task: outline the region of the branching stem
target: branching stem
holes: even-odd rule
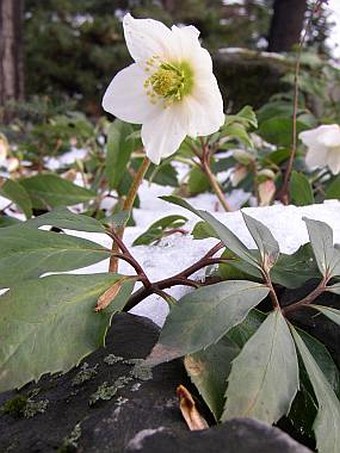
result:
[[[326,286],[329,279],[325,277],[314,290],[302,299],[285,307],[282,311],[285,316],[301,308],[310,304],[326,290]]]

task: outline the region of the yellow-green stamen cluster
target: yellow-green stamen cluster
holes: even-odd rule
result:
[[[160,99],[164,101],[164,106],[166,107],[175,102],[181,101],[184,97],[192,91],[193,85],[193,73],[192,69],[188,63],[184,62],[180,63],[161,63],[157,65],[157,70],[145,81],[144,86],[150,99],[154,103]],[[149,71],[155,62],[153,60],[148,66]]]

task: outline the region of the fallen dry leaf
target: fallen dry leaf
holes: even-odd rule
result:
[[[198,411],[195,404],[194,400],[189,391],[182,385],[181,385],[176,388],[176,393],[179,399],[179,406],[182,414],[188,426],[191,431],[202,430],[206,429],[209,427],[206,421],[203,417]]]
[[[106,308],[118,294],[121,288],[122,283],[128,279],[130,278],[128,277],[124,277],[120,279],[117,282],[107,290],[99,297],[94,310],[98,312]]]

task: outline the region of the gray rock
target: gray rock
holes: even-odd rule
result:
[[[176,453],[205,452],[247,453],[256,452],[299,452],[304,453],[309,451],[278,429],[249,419],[236,419],[200,432],[190,432],[181,416],[176,396],[177,385],[182,384],[195,394],[195,390],[188,380],[181,359],[159,366],[151,371],[141,366],[140,359],[146,356],[156,341],[159,333],[158,329],[150,320],[123,313],[115,316],[107,338],[106,346],[87,357],[80,366],[63,375],[43,377],[37,384],[29,384],[17,392],[7,392],[0,395],[2,410],[0,417],[0,452],[28,453],[33,452],[77,452],[81,453],[108,452],[172,452]],[[209,420],[209,414],[204,414]]]

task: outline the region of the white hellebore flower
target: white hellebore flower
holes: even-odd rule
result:
[[[308,148],[305,159],[307,166],[314,168],[328,166],[332,173],[335,175],[340,172],[340,126],[336,124],[330,125],[323,125],[308,131],[304,131],[299,134],[299,137]]]
[[[123,20],[124,34],[128,49],[135,62],[118,73],[111,82],[103,98],[103,108],[123,121],[142,125],[141,136],[148,157],[154,164],[159,164],[160,160],[175,153],[186,136],[195,137],[208,135],[217,131],[224,124],[223,104],[222,97],[212,70],[212,60],[207,50],[202,48],[199,41],[199,31],[193,26],[178,27],[174,26],[170,29],[160,22],[152,19],[135,19],[128,13]]]

